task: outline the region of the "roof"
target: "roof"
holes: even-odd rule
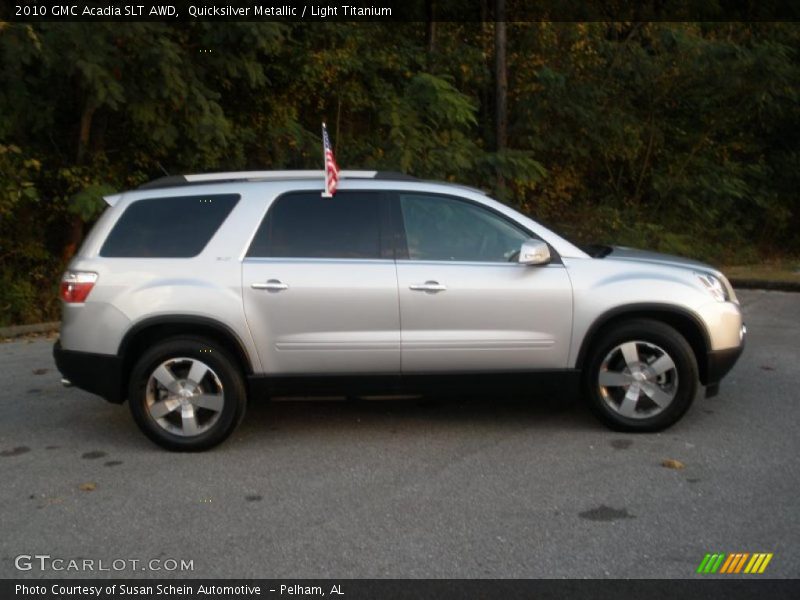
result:
[[[221,183],[239,181],[260,181],[324,179],[324,170],[274,170],[272,171],[248,171],[193,174],[169,176],[159,178],[141,185],[137,189],[141,190],[154,189],[209,183]],[[342,170],[340,174],[340,179],[367,179],[405,181],[419,181],[415,177],[398,172],[380,171]]]

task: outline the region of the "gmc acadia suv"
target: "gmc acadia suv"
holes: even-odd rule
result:
[[[579,386],[592,411],[609,427],[629,431],[655,431],[671,425],[687,411],[701,382],[710,396],[742,352],[745,331],[738,301],[727,279],[708,264],[620,247],[579,248],[532,220],[474,189],[381,172],[343,171],[339,191],[333,198],[322,198],[323,174],[317,171],[274,171],[193,175],[163,178],[105,200],[110,204],[89,235],[62,279],[63,322],[53,355],[66,381],[118,404],[127,399],[134,418],[148,438],[171,450],[202,450],[224,441],[243,418],[247,399],[269,395],[388,394],[449,391],[533,393],[550,383],[560,396]]]

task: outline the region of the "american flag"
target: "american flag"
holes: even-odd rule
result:
[[[331,197],[336,193],[339,176],[339,170],[337,166],[325,123],[323,121],[322,126],[322,132],[324,153],[325,173],[325,190],[322,195],[325,197]]]

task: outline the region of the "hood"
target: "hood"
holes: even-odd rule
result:
[[[705,263],[695,260],[677,256],[649,251],[620,246],[612,246],[607,258],[618,260],[652,263],[695,269],[700,269],[706,272],[710,272],[717,273],[717,269]]]

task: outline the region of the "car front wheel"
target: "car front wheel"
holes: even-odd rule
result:
[[[685,338],[673,328],[661,322],[643,319],[637,319],[615,325],[603,332],[590,352],[584,373],[584,393],[592,410],[600,420],[613,429],[624,431],[657,431],[667,428],[681,418],[691,405],[697,390],[698,370],[694,353]]]
[[[128,399],[133,417],[144,433],[153,441],[165,448],[178,451],[196,451],[208,449],[224,441],[232,432],[243,417],[246,404],[246,393],[242,374],[236,363],[226,351],[213,342],[202,338],[180,337],[163,341],[144,353],[134,367],[131,374]]]

